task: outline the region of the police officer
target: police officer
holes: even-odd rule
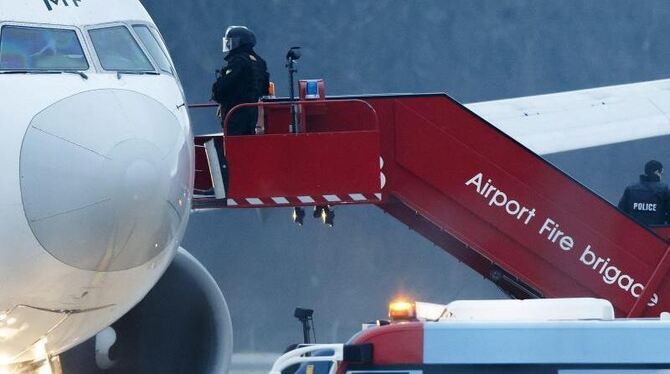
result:
[[[659,161],[651,160],[645,164],[645,174],[639,176],[639,183],[632,184],[626,188],[617,207],[639,222],[646,225],[660,225],[668,222],[668,199],[670,196],[670,192],[667,185],[660,182],[663,171],[663,166]]]
[[[257,102],[261,96],[268,95],[269,79],[266,63],[253,49],[256,43],[256,39],[254,33],[244,26],[229,26],[223,39],[223,51],[229,54],[224,58],[227,64],[218,74],[216,82],[212,85],[212,96],[215,101],[220,104],[220,116],[222,124],[228,112],[238,104]],[[228,123],[228,135],[254,135],[259,112],[255,106],[237,109],[231,116]]]

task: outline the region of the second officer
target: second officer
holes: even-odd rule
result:
[[[668,213],[670,193],[668,186],[660,181],[663,173],[663,166],[659,161],[651,160],[645,164],[645,174],[639,176],[639,182],[629,185],[625,190],[618,204],[619,209],[626,213],[640,223],[647,225],[660,225],[665,224],[668,220]]]

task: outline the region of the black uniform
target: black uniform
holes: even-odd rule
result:
[[[640,175],[640,182],[631,185],[626,188],[622,197],[618,205],[619,209],[623,211],[639,222],[646,225],[659,225],[668,222],[668,200],[670,196],[670,192],[667,185],[660,182],[660,178],[655,175]]]
[[[269,78],[265,61],[248,46],[242,46],[230,52],[225,58],[227,65],[221,70],[217,81],[213,84],[212,91],[214,100],[220,104],[221,108],[220,112],[222,124],[229,110],[239,104],[257,102],[260,97],[268,94]],[[237,109],[232,115],[228,123],[228,135],[254,135],[259,110],[255,107]]]

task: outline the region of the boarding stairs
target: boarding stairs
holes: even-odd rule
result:
[[[196,137],[196,194],[192,204],[195,209],[281,207],[358,204],[373,204],[395,217],[516,297],[596,297],[611,300],[618,316],[655,316],[670,309],[670,248],[666,233],[655,232],[636,223],[605,200],[445,94],[429,94],[323,98],[291,102],[272,100],[243,106],[258,106],[263,135],[235,136],[208,135]],[[212,142],[223,142],[229,175],[224,197],[202,196],[197,193],[212,189]],[[299,132],[289,132],[293,109],[298,112]]]

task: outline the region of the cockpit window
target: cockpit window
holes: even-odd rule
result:
[[[173,74],[172,67],[170,62],[164,50],[163,50],[155,36],[147,26],[143,25],[135,25],[133,28],[148,51],[158,65],[159,69],[164,72],[169,74]]]
[[[115,26],[113,27],[93,29],[88,32],[103,69],[110,71],[144,72],[149,71],[154,71],[152,64],[135,40],[127,28],[123,26]]]
[[[3,26],[0,32],[0,70],[39,71],[75,71],[88,70],[89,66],[75,30],[48,28],[41,28],[18,26]]]

